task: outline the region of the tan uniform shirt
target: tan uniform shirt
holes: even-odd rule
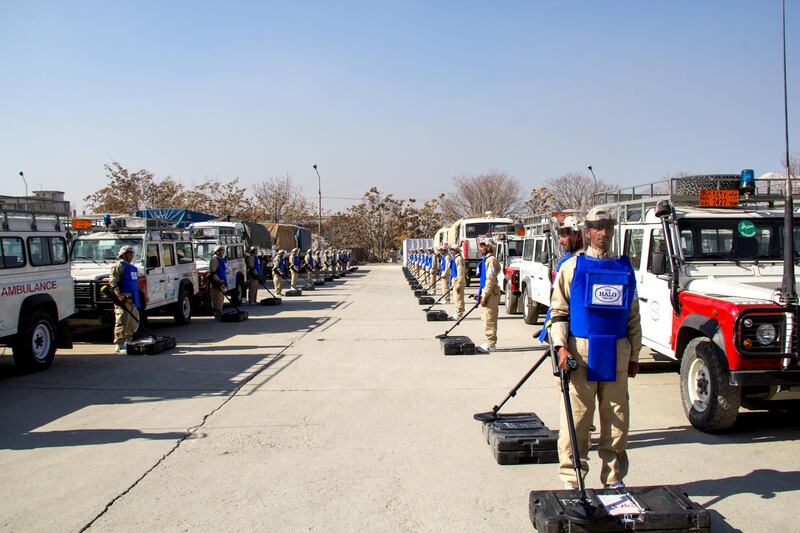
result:
[[[212,276],[218,281],[224,285],[228,282],[220,278],[217,274],[219,267],[219,258],[215,253],[211,258],[209,265],[209,271]]]
[[[457,255],[455,258],[457,273],[456,279],[458,283],[462,284],[466,283],[466,272],[464,260],[461,255]]]
[[[256,256],[252,255],[247,255],[246,258],[247,275],[249,279],[258,279],[258,275],[255,269],[255,262]]]
[[[556,317],[569,317],[570,292],[578,257],[574,255],[562,265],[557,275],[551,297],[551,317],[553,321],[550,333],[554,347],[569,347],[571,353],[578,358],[588,355],[588,339],[571,337],[568,321],[556,321]],[[627,369],[627,362],[619,359],[629,357],[628,361],[637,362],[642,345],[642,338],[638,300],[634,297],[630,311],[628,323],[628,334],[626,338],[622,338],[617,340],[618,366],[618,372],[621,367]],[[586,249],[585,254],[590,257],[597,258],[608,258],[607,254],[602,254],[591,246]],[[572,338],[575,345],[569,345]],[[572,352],[577,348],[577,353]]]
[[[124,274],[124,260],[120,260],[112,266],[110,273],[110,280],[109,285],[112,290],[120,288],[121,279]]]
[[[497,275],[500,271],[500,264],[492,252],[485,257],[486,281],[482,294],[491,295],[496,290],[499,294],[500,289],[498,283]]]

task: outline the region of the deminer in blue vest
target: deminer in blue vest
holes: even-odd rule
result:
[[[439,276],[445,303],[451,303],[450,277],[450,271],[451,257],[449,254],[449,247],[447,243],[443,243],[440,252],[441,257],[440,262],[440,269]]]
[[[278,297],[282,296],[283,280],[286,274],[286,267],[285,250],[281,249],[275,255],[272,264],[272,274],[275,292]]]
[[[305,281],[307,286],[313,286],[313,282],[316,270],[316,263],[314,257],[313,250],[309,248],[306,252],[305,256],[303,261],[306,272],[306,279]]]
[[[290,285],[292,289],[297,289],[297,282],[302,268],[300,260],[300,249],[295,247],[291,252],[289,257],[288,264],[290,272]]]
[[[248,254],[245,260],[246,264],[248,285],[248,305],[255,305],[257,302],[257,297],[259,286],[263,279],[263,272],[262,261],[258,254],[258,250],[255,246],[251,246],[248,251]]]
[[[629,424],[628,378],[635,377],[639,370],[638,357],[642,345],[640,319],[634,272],[628,258],[610,256],[615,223],[611,212],[603,208],[594,208],[586,215],[585,224],[588,245],[584,254],[576,255],[564,262],[556,278],[551,298],[552,322],[550,333],[560,368],[568,372],[568,360],[573,357],[580,366],[570,372],[570,395],[580,454],[582,476],[588,472],[589,429],[597,402],[600,431],[598,453],[601,463],[600,480],[606,488],[624,488],[623,480],[628,471],[627,443]],[[566,415],[562,403],[561,410],[561,431],[558,443],[560,466],[559,474],[566,487],[572,488],[577,484],[571,454]]]
[[[582,235],[577,218],[569,214],[559,225],[557,231],[559,245],[563,251],[563,255],[555,265],[554,273],[558,273],[562,265],[571,257],[578,254],[583,253],[583,240]],[[539,339],[542,343],[547,341],[547,332],[551,324],[551,312],[549,307],[545,317],[544,326],[539,334]]]
[[[466,270],[465,263],[458,247],[450,247],[450,274],[451,290],[454,294],[455,302],[455,314],[448,317],[452,320],[459,320],[463,315],[465,306],[464,297],[466,282]]]
[[[218,319],[221,317],[224,300],[224,294],[227,289],[227,263],[224,256],[225,252],[225,246],[219,244],[215,249],[209,263],[208,282],[209,280],[209,294],[211,307],[214,317]]]
[[[119,261],[113,265],[110,274],[109,288],[114,292],[116,299],[121,305],[115,304],[115,317],[114,340],[116,353],[127,354],[127,343],[133,341],[133,336],[138,328],[139,310],[141,306],[138,287],[138,269],[133,262],[135,255],[135,248],[131,246],[121,246],[118,256]]]
[[[484,343],[475,349],[480,353],[489,353],[495,351],[497,339],[497,327],[499,306],[501,295],[501,291],[498,281],[498,275],[500,271],[500,264],[494,254],[494,242],[487,240],[479,244],[480,251],[483,257],[482,266],[480,270],[480,285],[478,299],[482,308],[482,321],[484,329]]]

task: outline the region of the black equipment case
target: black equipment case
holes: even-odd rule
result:
[[[414,290],[414,296],[417,297],[426,296],[427,294],[427,290],[423,289],[418,289]]]
[[[435,299],[431,296],[420,296],[419,298],[418,296],[418,301],[419,305],[431,305],[435,303]]]
[[[427,311],[426,316],[426,321],[444,321],[448,320],[449,316],[447,312],[442,310],[430,310],[432,311]]]
[[[469,337],[463,336],[449,336],[441,339],[441,344],[443,349],[444,355],[475,355],[475,346]]]
[[[175,338],[170,336],[151,336],[127,343],[127,353],[130,355],[155,355],[171,349],[176,346]]]
[[[488,422],[484,422],[482,430],[498,464],[504,465],[542,463],[558,463],[558,453],[557,446],[558,434],[550,430],[535,413],[512,413],[510,414],[498,414],[495,420]]]
[[[313,285],[316,286],[324,286],[325,284],[325,280],[321,279],[317,279],[313,280]]]
[[[311,285],[307,284],[305,284],[302,290],[307,291],[314,291],[315,289],[315,287],[312,283]]]
[[[220,322],[242,322],[247,320],[249,316],[247,310],[228,310],[223,312],[220,317]]]
[[[302,296],[302,290],[300,289],[289,289],[285,291],[284,290],[284,295],[288,297]]]
[[[260,305],[265,306],[274,306],[281,305],[282,301],[282,298],[276,297],[268,297],[260,300]]]
[[[583,532],[600,532],[604,533],[628,531],[649,532],[679,532],[706,533],[710,531],[710,517],[709,512],[690,500],[679,487],[669,486],[652,486],[648,487],[628,487],[621,489],[587,489],[587,497],[598,506],[600,519],[586,525],[569,522],[564,512],[565,508],[569,506],[579,499],[578,490],[532,491],[529,497],[529,514],[535,529],[540,533]],[[623,495],[628,493],[643,511],[613,516],[608,513],[597,497],[599,495]]]

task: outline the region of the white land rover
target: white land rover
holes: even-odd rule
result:
[[[549,216],[540,216],[527,219],[525,223],[525,235],[522,251],[522,260],[519,265],[520,273],[520,288],[523,307],[523,319],[525,323],[531,325],[537,323],[540,314],[544,312],[549,307],[554,268],[563,253],[559,245],[556,231],[558,223]]]
[[[121,246],[129,245],[135,248],[134,263],[139,271],[139,281],[140,301],[143,306],[142,315],[161,313],[171,314],[177,324],[189,324],[192,314],[192,299],[199,286],[197,267],[195,263],[193,246],[187,231],[165,227],[158,220],[133,217],[106,219],[103,226],[97,227],[89,220],[73,220],[73,229],[89,231],[75,238],[71,243],[70,256],[75,287],[75,304],[78,312],[70,321],[77,326],[114,322],[113,303],[101,289],[108,284],[111,266],[117,261],[117,255]]]
[[[65,319],[74,313],[73,286],[68,259],[65,227],[58,216],[23,212],[3,211],[0,232],[0,319],[0,343],[12,347],[15,364],[25,371],[35,371],[47,368],[53,361],[57,347],[71,348],[71,335]]]
[[[245,251],[245,229],[243,223],[217,220],[205,222],[194,223],[189,226],[197,263],[200,274],[200,289],[195,298],[195,303],[210,314],[209,284],[207,282],[210,260],[216,247],[220,245],[225,246],[226,270],[227,285],[229,294],[233,303],[238,305],[247,298]]]

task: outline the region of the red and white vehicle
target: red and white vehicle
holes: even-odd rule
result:
[[[500,263],[502,272],[499,277],[498,282],[505,296],[505,309],[508,314],[518,314],[520,297],[520,265],[522,261],[522,248],[523,240],[522,236],[512,233],[495,233],[492,237],[496,244],[496,250],[495,255]]]
[[[76,326],[114,324],[113,303],[102,289],[109,281],[111,268],[116,261],[120,246],[129,245],[135,249],[134,263],[139,271],[138,284],[144,316],[160,313],[171,314],[177,324],[188,324],[192,315],[192,300],[199,286],[198,271],[195,263],[193,246],[188,231],[166,227],[157,220],[134,217],[108,217],[103,221],[86,219],[72,220],[73,230],[83,233],[73,239],[70,249],[71,270],[74,281],[75,304],[77,312],[69,321]]]
[[[226,250],[225,255],[227,266],[226,272],[228,293],[235,306],[246,300],[246,268],[245,259],[246,253],[245,228],[243,223],[220,220],[214,220],[190,224],[190,231],[195,250],[195,256],[200,276],[200,289],[195,298],[195,304],[199,306],[207,313],[211,313],[209,294],[210,286],[207,278],[211,258],[215,249],[220,245],[225,246]]]
[[[525,236],[523,241],[522,258],[520,265],[520,279],[523,321],[527,324],[536,324],[542,314],[546,311],[550,304],[550,295],[557,262],[563,256],[563,252],[558,242],[557,230],[558,226],[558,218],[553,214],[548,213],[534,216],[525,220]],[[558,214],[563,218],[564,214]]]
[[[478,246],[480,237],[501,231],[505,227],[513,224],[513,220],[509,218],[495,217],[488,211],[483,218],[466,218],[456,221],[449,229],[450,246],[459,246],[467,267],[467,283],[470,284],[472,277],[476,276],[477,263],[481,260],[480,251]]]
[[[636,274],[644,344],[657,352],[680,361],[680,388],[684,409],[693,426],[709,433],[732,427],[741,408],[795,408],[800,397],[800,366],[798,362],[798,306],[781,302],[784,266],[782,181],[759,180],[752,195],[743,196],[739,189],[740,176],[733,175],[683,177],[647,186],[647,194],[640,194],[640,187],[605,196],[625,200],[603,204],[617,213],[618,225],[614,244],[629,257]],[[797,263],[800,246],[800,219],[794,218],[794,257],[788,264]]]

